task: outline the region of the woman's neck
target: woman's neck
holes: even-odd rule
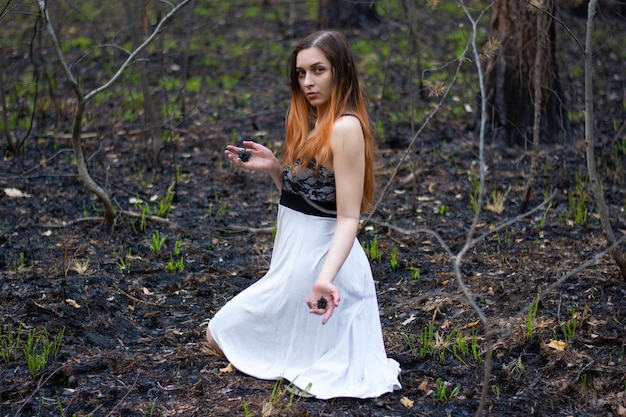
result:
[[[328,108],[325,104],[324,106],[320,106],[316,107],[316,111],[317,117],[315,125],[316,124],[317,126],[317,122],[323,119],[325,116],[328,109]]]

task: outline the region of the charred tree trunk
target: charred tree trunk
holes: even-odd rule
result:
[[[380,18],[376,11],[374,0],[319,0],[319,14],[318,29],[367,28],[380,22]]]
[[[491,36],[500,42],[500,48],[487,62],[485,77],[490,126],[495,137],[509,147],[514,144],[531,146],[533,137],[535,90],[535,80],[543,79],[540,132],[541,143],[565,142],[569,138],[570,126],[567,116],[565,99],[561,86],[556,58],[556,36],[554,16],[556,12],[556,1],[542,1],[542,8],[530,5],[529,1],[519,0],[497,0],[493,6],[490,22]],[[546,39],[543,60],[545,64],[545,74],[542,78],[534,75],[537,52],[538,27],[537,22],[540,13],[545,14],[549,20],[546,33],[542,34]]]
[[[9,130],[8,110],[5,92],[5,87],[4,78],[5,74],[4,69],[4,57],[0,55],[0,116],[2,120],[4,128],[4,136],[7,142],[7,151],[14,154],[18,154],[18,148]]]

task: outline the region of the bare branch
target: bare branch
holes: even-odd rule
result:
[[[560,24],[568,34],[574,41],[582,52],[584,53],[585,49],[578,39],[569,27],[565,23],[552,13],[546,8],[538,7],[534,2],[530,0],[526,0],[529,6],[538,9],[542,13],[546,14],[551,19]]]
[[[182,0],[178,5],[173,6],[170,2],[161,1],[173,7],[168,14],[159,22],[154,30],[148,38],[132,52],[109,81],[85,95],[85,100],[89,100],[89,99],[110,87],[118,80],[126,69],[128,67],[132,64],[137,57],[156,37],[160,32],[162,28],[177,12],[192,0]],[[45,0],[38,0],[41,2]]]
[[[487,170],[484,158],[484,148],[487,117],[487,97],[480,54],[476,39],[478,31],[478,23],[489,8],[481,10],[477,19],[473,18],[463,0],[458,0],[471,24],[471,36],[468,46],[473,54],[479,85],[481,101],[481,113],[479,132],[479,186],[476,211],[464,246],[455,257],[454,267],[458,283],[473,310],[477,313],[485,329],[486,336],[485,345],[486,355],[480,403],[474,416],[478,417],[482,415],[482,411],[485,405],[488,392],[492,368],[492,354],[493,350],[491,325],[484,313],[476,303],[463,278],[461,270],[461,265],[464,255],[474,244],[473,236],[476,232],[480,219],[480,215],[485,193],[485,179]]]
[[[64,74],[78,97],[82,99],[83,97],[82,93],[74,76],[65,59],[63,59],[63,54],[55,31],[51,23],[47,7],[46,0],[38,0],[40,10],[44,18],[44,22],[46,29],[52,40],[52,45],[56,54],[59,58],[60,64]]]
[[[439,102],[430,113],[429,113],[424,117],[423,122],[418,130],[412,138],[404,153],[397,164],[387,183],[383,189],[378,199],[374,205],[370,213],[363,223],[364,226],[369,223],[373,214],[380,205],[390,189],[393,182],[398,174],[398,173],[421,134],[428,125],[432,119],[438,112],[442,105],[445,101],[450,91],[450,86],[443,93]],[[464,61],[463,59],[459,59],[457,67],[450,85],[454,84],[459,74]]]

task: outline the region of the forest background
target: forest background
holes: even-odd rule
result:
[[[340,7],[326,16],[317,1],[186,1],[175,4],[154,1],[90,2],[3,1],[0,5],[1,130],[5,151],[0,166],[0,286],[0,416],[123,416],[330,415],[334,416],[561,415],[626,415],[626,287],[611,250],[623,253],[625,228],[626,106],[624,6],[617,2],[601,2],[590,41],[593,51],[585,50],[588,25],[587,2],[377,1],[373,14],[369,2],[322,2]],[[289,93],[285,77],[287,55],[299,39],[319,27],[322,18],[347,12],[347,19],[337,21],[353,45],[382,153],[377,170],[379,198],[373,215],[364,217],[360,238],[374,269],[388,354],[401,363],[403,390],[376,399],[319,401],[293,398],[281,382],[259,381],[232,370],[204,350],[203,334],[207,321],[224,302],[262,276],[269,264],[277,196],[268,179],[234,169],[223,156],[224,145],[252,138],[280,152]],[[521,54],[528,49],[558,67],[563,135],[545,135],[531,124],[512,126],[520,135],[512,140],[501,108],[488,92],[514,96],[493,76],[512,44]],[[531,75],[536,61],[523,60],[519,66],[528,65],[516,106],[534,114],[535,108],[520,103],[541,103]],[[603,195],[598,198],[589,170],[589,141]],[[600,208],[604,198],[615,243],[611,246]],[[591,101],[584,99],[592,75]],[[353,5],[368,6],[350,16]]]

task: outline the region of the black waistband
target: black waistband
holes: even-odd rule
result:
[[[305,198],[297,194],[288,191],[282,190],[280,201],[280,204],[287,207],[305,214],[323,217],[336,218],[336,202],[327,202],[313,201]]]

